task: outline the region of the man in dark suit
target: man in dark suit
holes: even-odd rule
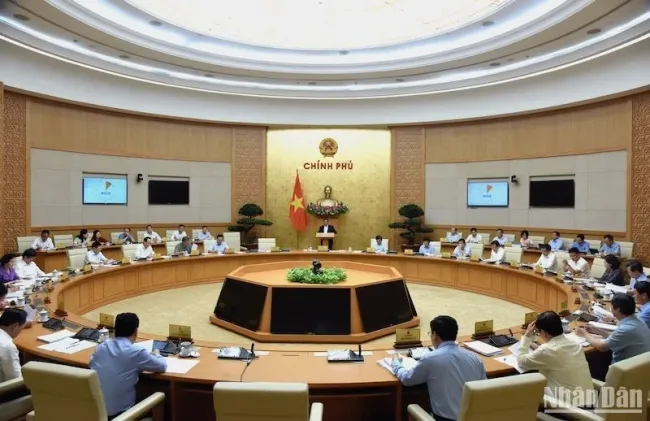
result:
[[[319,226],[318,233],[330,233],[337,234],[337,232],[334,226],[329,225],[328,220],[329,219],[324,219],[323,221],[323,225]],[[333,239],[332,238],[328,239],[327,238],[328,244],[328,249],[332,251],[333,245]],[[323,239],[321,239],[321,244],[322,246]]]

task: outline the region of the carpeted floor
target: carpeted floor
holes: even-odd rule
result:
[[[209,316],[213,310],[221,289],[221,283],[216,283],[168,290],[142,295],[104,306],[84,315],[89,320],[98,320],[100,312],[116,315],[122,312],[136,312],[140,319],[140,331],[154,334],[167,335],[169,323],[191,325],[194,339],[214,342],[234,344],[250,344],[249,339],[216,326],[209,323]],[[509,302],[472,293],[451,289],[415,284],[408,284],[409,291],[422,322],[421,329],[423,340],[427,340],[428,322],[437,315],[450,315],[458,321],[460,330],[458,335],[468,335],[474,332],[474,321],[494,319],[494,330],[520,325],[529,309]],[[280,347],[297,350],[320,350],[334,347],[336,345],[300,344],[274,344],[274,348]],[[394,334],[368,343],[370,345],[392,347]],[[259,348],[264,350],[264,344]]]

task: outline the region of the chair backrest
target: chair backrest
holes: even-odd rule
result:
[[[27,236],[23,237],[17,237],[17,249],[20,254],[29,248],[30,248],[33,241],[37,238],[39,237],[36,236]]]
[[[107,417],[104,401],[97,373],[92,370],[62,365],[34,361],[30,361],[21,368],[25,384],[31,393],[34,409],[34,421],[105,421]]]
[[[616,392],[620,390],[631,391],[640,391],[638,398],[641,408],[639,414],[623,413],[609,413],[604,417],[608,421],[645,421],[647,416],[647,408],[646,401],[650,388],[650,384],[647,379],[647,374],[650,370],[650,352],[647,352],[610,365],[605,380],[605,386],[613,388],[614,392],[612,396],[616,396]],[[601,394],[600,398],[603,399],[605,394]],[[612,404],[617,400],[610,399]],[[615,408],[618,409],[629,409],[627,408]]]
[[[505,232],[503,236],[507,239],[506,240],[512,244],[513,243],[515,243],[515,234],[505,234]]]
[[[125,257],[133,261],[136,257],[136,251],[139,245],[137,244],[124,244],[123,246],[122,244],[122,249],[123,257]]]
[[[562,246],[564,250],[569,250],[571,247],[573,243],[573,239],[569,239],[561,238],[562,242]]]
[[[650,276],[650,268],[646,267],[645,268],[644,266],[643,271],[646,276]]]
[[[204,240],[203,242],[204,252],[208,252],[213,246],[216,242],[216,240]]]
[[[119,235],[122,233],[120,232],[111,232],[110,235],[110,241],[112,244],[116,244],[119,243]]]
[[[556,272],[560,273],[564,271],[564,264],[570,260],[570,256],[568,252],[564,251],[555,251],[554,254],[556,258],[555,269]]]
[[[216,417],[218,421],[240,421],[244,420],[267,421],[309,421],[309,400],[307,384],[297,383],[263,383],[217,382],[213,389],[213,400]]]
[[[166,249],[166,254],[168,255],[172,255],[174,252],[175,248],[177,244],[181,243],[181,241],[168,241],[165,243]]]
[[[621,250],[621,256],[622,258],[631,259],[633,254],[633,250],[634,244],[633,242],[618,242],[620,246]]]
[[[536,244],[544,244],[545,242],[545,236],[536,236],[530,235],[529,238],[531,240]]]
[[[53,241],[56,247],[68,247],[73,245],[73,235],[71,234],[55,234],[53,237]]]
[[[591,267],[590,272],[591,276],[595,278],[599,278],[602,277],[606,269],[606,264],[604,259],[602,258],[594,258]]]
[[[514,263],[518,264],[522,262],[521,261],[523,251],[520,245],[519,247],[506,247],[504,248],[505,254],[505,261],[509,263]]]
[[[141,243],[145,240],[144,239],[147,235],[147,231],[137,231],[137,241]]]
[[[598,238],[585,238],[585,240],[589,245],[590,248],[599,249],[601,249],[600,248],[602,244],[602,239]]]
[[[199,235],[202,231],[202,229],[192,229],[192,239],[198,239],[199,237]]]
[[[538,373],[531,373],[486,380],[472,381],[465,383],[462,395],[458,421],[491,421],[514,420],[535,420],[539,405],[543,398],[546,381],[545,377]]]
[[[388,239],[384,238],[382,238],[382,245],[383,243],[388,251],[389,249],[389,243]],[[375,238],[371,238],[370,241],[370,246],[371,248],[377,245],[376,239]],[[436,242],[439,244],[440,244],[440,242]]]
[[[80,269],[84,267],[85,257],[88,252],[87,248],[75,248],[66,250],[68,259],[68,266],[73,269]]]
[[[258,238],[258,250],[261,251],[269,251],[274,247],[276,247],[276,239],[274,238]]]
[[[434,254],[437,255],[441,255],[442,251],[442,246],[440,241],[430,241],[431,244],[434,248]],[[388,248],[388,241],[386,244]]]
[[[471,243],[467,245],[470,247],[470,257],[475,259],[483,257],[484,245],[480,244]]]
[[[236,251],[239,251],[241,247],[241,236],[240,232],[223,232],[224,240],[228,245],[231,248]]]
[[[492,235],[491,237],[489,233],[478,233],[478,235],[480,235],[482,239],[483,244],[490,244],[491,241],[493,237]]]

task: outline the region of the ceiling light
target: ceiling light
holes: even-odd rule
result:
[[[482,21],[482,26],[486,27],[494,25],[494,22],[492,21],[484,21],[483,23]]]
[[[161,22],[157,20],[152,20],[148,23],[152,26],[156,26],[157,27],[162,26],[162,22]]]
[[[28,21],[31,19],[27,16],[22,14],[18,14],[18,13],[13,15],[14,18],[21,21]]]
[[[123,54],[118,57],[120,58],[126,60],[130,59],[131,57],[127,55]]]
[[[600,33],[602,30],[599,28],[594,28],[587,31],[588,36],[589,35],[594,35]]]

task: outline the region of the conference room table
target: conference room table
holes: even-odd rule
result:
[[[537,262],[541,254],[541,250],[537,249],[529,248],[523,248],[521,262],[526,263],[532,264]],[[441,242],[442,252],[447,253],[452,253],[458,245],[458,243]],[[483,245],[483,258],[489,258],[491,253],[491,245]],[[582,257],[586,259],[590,264],[597,255],[589,254],[582,254]],[[568,252],[568,250],[561,250],[564,252]]]
[[[433,257],[339,252],[297,252],[250,253],[180,257],[100,269],[86,274],[75,276],[64,282],[55,284],[51,292],[39,294],[40,298],[49,297],[49,303],[43,305],[52,315],[57,308],[67,311],[65,322],[70,327],[97,327],[99,320],[88,320],[81,315],[105,305],[142,294],[194,285],[222,282],[227,274],[244,265],[289,261],[304,262],[306,266],[316,258],[326,265],[328,261],[347,261],[395,267],[408,282],[469,291],[519,304],[534,311],[576,309],[587,297],[582,290],[575,291],[562,281],[536,272],[512,267]],[[219,360],[212,351],[226,345],[249,346],[250,342],[244,338],[238,343],[217,343],[205,338],[196,338],[195,343],[200,352],[199,363],[185,374],[142,374],[138,389],[143,396],[158,390],[166,393],[166,419],[175,421],[213,419],[212,388],[216,381],[277,382],[303,382],[309,384],[310,402],[323,402],[325,421],[350,419],[376,421],[405,419],[406,405],[416,403],[428,408],[428,398],[426,386],[404,388],[395,377],[377,364],[377,360],[390,356],[391,348],[386,343],[363,346],[364,350],[372,352],[362,364],[328,364],[326,358],[313,355],[315,350],[324,351],[332,346],[309,344],[258,344],[255,349],[270,352],[256,358],[244,373],[245,363]],[[73,354],[47,351],[39,348],[37,337],[51,332],[36,322],[32,328],[24,330],[15,341],[25,360],[43,360],[87,368],[93,350],[89,349]],[[518,374],[514,368],[492,358],[481,356],[489,378]],[[139,331],[138,340],[166,339],[159,335]],[[522,332],[521,325],[510,327],[518,337]],[[459,342],[472,340],[466,336],[459,338]],[[169,322],[183,324],[183,319]],[[169,306],[185,304],[170,302]],[[205,314],[206,324],[211,315]]]

